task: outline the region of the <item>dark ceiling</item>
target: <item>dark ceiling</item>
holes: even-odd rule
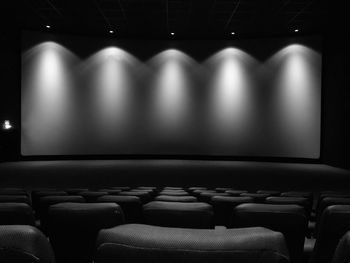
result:
[[[231,37],[230,32],[234,31],[236,36],[262,36],[294,34],[294,29],[299,28],[299,34],[318,34],[322,33],[327,22],[328,12],[326,0],[28,0],[18,1],[12,0],[15,14],[15,24],[17,28],[24,29],[43,30],[64,33],[110,35],[109,30],[114,30],[114,37],[187,37]],[[46,29],[45,25],[51,25],[50,29]],[[175,32],[175,36],[170,36],[171,32]]]

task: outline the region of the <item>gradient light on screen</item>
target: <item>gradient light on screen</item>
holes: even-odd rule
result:
[[[261,156],[318,158],[320,149],[321,89],[321,55],[310,47],[299,44],[286,45],[276,44],[275,53],[267,53],[259,60],[247,50],[223,43],[219,48],[213,48],[217,43],[201,41],[182,42],[174,48],[166,49],[170,45],[153,41],[145,43],[125,42],[120,46],[116,44],[106,46],[92,42],[93,52],[86,52],[86,57],[78,57],[66,47],[54,42],[40,42],[22,53],[22,138],[21,147],[23,155],[126,154],[152,154]],[[203,46],[201,57],[194,55],[198,46]],[[76,46],[83,45],[83,40],[76,38]],[[124,49],[130,44],[132,49]],[[261,46],[273,43],[268,41]]]

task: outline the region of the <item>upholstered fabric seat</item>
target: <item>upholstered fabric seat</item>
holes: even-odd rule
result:
[[[107,195],[97,198],[97,202],[106,203],[115,203],[119,205],[122,209],[124,214],[126,224],[127,223],[138,223],[142,222],[142,203],[139,197],[135,196],[122,196],[110,195]]]
[[[155,201],[159,201],[174,202],[196,202],[198,201],[196,197],[187,195],[188,196],[182,196],[164,195],[160,195],[155,198]]]
[[[78,195],[81,195],[88,203],[92,203],[96,202],[99,197],[106,195],[108,195],[108,192],[96,191],[82,191],[84,192],[79,192]]]
[[[204,203],[196,202],[189,203],[179,202],[171,202],[153,201],[143,206],[143,212],[145,223],[148,224],[160,226],[174,227],[193,228],[213,228],[213,213],[212,206],[208,204]]]
[[[99,230],[116,226],[124,223],[124,217],[120,206],[114,203],[62,203],[50,206],[49,211],[48,231],[50,240],[52,244],[56,257],[58,263],[91,263],[96,239]]]
[[[31,202],[28,196],[26,195],[0,195],[0,203],[4,203],[8,202],[13,203],[25,203],[29,205],[31,205]]]
[[[254,200],[254,202],[259,203],[264,203],[266,199],[266,198],[270,196],[269,194],[259,193],[244,193],[240,194],[240,196],[245,197],[252,197]]]
[[[150,202],[152,199],[152,197],[150,193],[146,192],[144,192],[140,190],[141,191],[123,191],[118,195],[125,196],[134,196],[139,197],[142,203],[144,204]]]
[[[192,263],[225,263],[240,262],[253,263],[257,262],[262,263],[288,263],[288,253],[284,241],[283,234],[263,228],[227,229],[223,230],[193,229],[173,228],[130,224],[132,225],[124,225],[100,231],[97,241],[97,247],[95,263],[137,263],[141,262],[146,263],[179,263],[177,262]]]
[[[290,256],[291,262],[300,263],[302,259],[305,237],[307,233],[307,227],[308,221],[303,207],[296,205],[282,205],[260,204],[243,204],[234,208],[234,212],[232,224],[233,227],[253,227],[257,226],[269,228],[269,229],[283,233],[285,237]]]
[[[32,208],[32,207],[25,203],[0,203],[0,225],[29,225],[33,226],[35,225],[35,221],[34,214]]]
[[[234,208],[239,205],[245,203],[253,203],[254,199],[251,197],[246,197],[224,196],[213,196],[211,200],[211,204],[213,205],[214,213],[214,217],[215,225],[223,225],[227,227],[231,224]]]
[[[320,219],[320,223],[316,237],[316,241],[314,250],[312,256],[312,263],[325,263],[331,262],[338,243],[339,241],[346,232],[350,231],[350,205],[333,205],[325,208]]]
[[[50,244],[46,237],[36,228],[32,226],[20,225],[0,225],[0,262],[3,263],[55,263],[54,255]]]
[[[348,231],[341,239],[338,244],[333,258],[332,263],[346,263],[350,262],[350,231]]]

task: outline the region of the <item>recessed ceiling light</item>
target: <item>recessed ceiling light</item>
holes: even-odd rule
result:
[[[294,29],[294,32],[299,32],[299,29]]]
[[[109,33],[112,34],[115,32],[113,30],[109,30]]]
[[[47,27],[48,29],[52,27],[50,25],[46,25],[46,29]]]
[[[173,32],[169,33],[173,36],[176,34]]]
[[[232,32],[229,34],[234,35],[235,35],[235,32]]]

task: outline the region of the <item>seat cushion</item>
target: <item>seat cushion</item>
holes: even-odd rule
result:
[[[35,225],[35,221],[34,214],[32,209],[28,204],[24,203],[0,203],[0,225],[29,225],[33,226]]]
[[[332,263],[346,263],[350,262],[350,231],[348,231],[342,238],[339,242],[338,244],[333,258]]]
[[[180,262],[189,263],[214,263],[218,262],[222,263],[243,262],[276,263],[288,263],[288,253],[284,243],[283,234],[263,228],[230,229],[220,230],[187,229],[177,228],[160,227],[145,225],[124,225],[113,228],[100,231],[97,241],[97,249],[95,263],[110,263],[114,262],[125,263],[134,263],[138,262],[151,263],[176,263]]]

